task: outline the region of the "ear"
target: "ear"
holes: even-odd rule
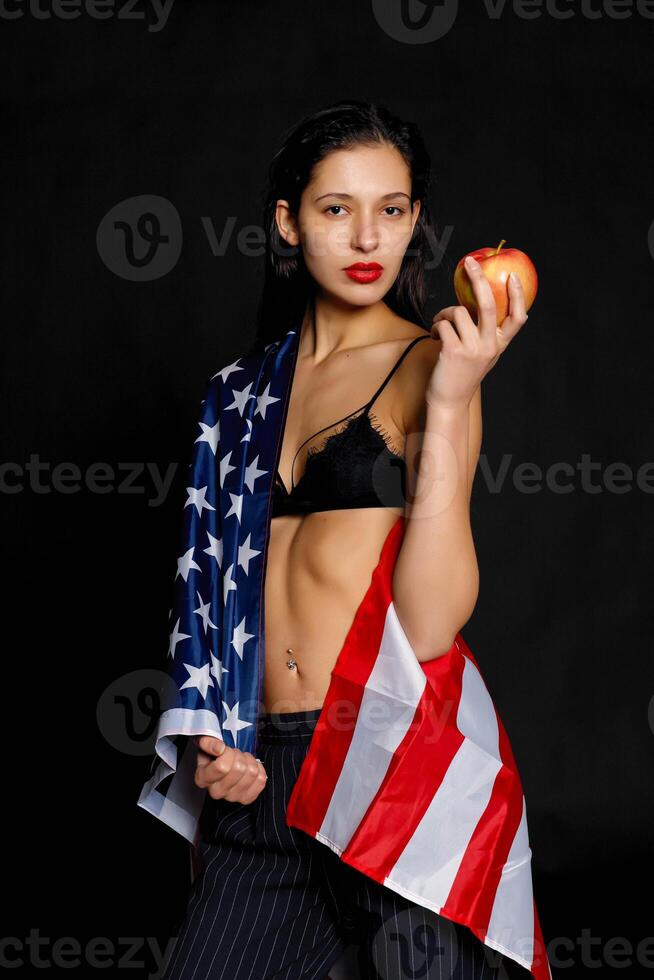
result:
[[[276,205],[275,218],[280,235],[290,246],[295,246],[299,244],[299,237],[296,219],[290,208],[288,201],[279,198]]]
[[[413,202],[412,211],[412,235],[416,225],[420,213],[421,207],[421,203],[420,199]]]

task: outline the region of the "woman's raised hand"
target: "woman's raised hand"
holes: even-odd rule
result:
[[[221,799],[246,804],[253,802],[265,787],[268,778],[263,765],[251,753],[227,747],[221,739],[210,736],[196,736],[195,741],[198,747],[197,764],[194,781],[198,787],[207,789],[210,796],[214,799]]]
[[[465,267],[471,283],[479,313],[477,324],[463,305],[446,307],[433,316],[432,335],[442,341],[442,348],[427,387],[426,396],[428,402],[446,405],[469,404],[480,382],[493,366],[527,320],[524,295],[519,278],[508,278],[509,302],[508,315],[498,327],[496,320],[496,304],[491,287],[479,264],[471,257],[467,257]]]

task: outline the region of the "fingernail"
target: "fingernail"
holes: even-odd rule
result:
[[[510,276],[514,284],[520,286],[521,284],[519,277],[516,273],[512,271],[510,274]]]
[[[465,265],[469,268],[473,269],[478,267],[478,262],[471,256],[467,256],[465,260]]]

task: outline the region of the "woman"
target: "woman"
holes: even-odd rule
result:
[[[487,949],[467,929],[405,899],[340,861],[336,854],[285,823],[286,808],[324,702],[335,663],[391,528],[404,513],[409,521],[393,578],[394,607],[419,661],[445,655],[476,604],[478,572],[469,518],[470,494],[481,443],[480,381],[527,318],[519,282],[510,282],[510,315],[497,330],[492,292],[476,262],[467,265],[481,314],[477,325],[462,306],[444,308],[434,318],[429,332],[422,325],[428,243],[434,240],[428,206],[429,159],[417,129],[376,105],[343,102],[319,112],[295,128],[271,164],[266,206],[267,263],[256,348],[277,340],[288,326],[301,330],[276,475],[265,586],[265,671],[258,757],[209,736],[198,736],[196,784],[208,792],[202,815],[202,872],[194,882],[185,917],[164,974],[165,978],[324,978],[352,942],[360,977],[447,976],[468,980],[498,977],[500,955],[491,964]]]

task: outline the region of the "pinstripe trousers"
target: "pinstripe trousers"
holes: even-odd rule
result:
[[[502,956],[492,952],[466,928],[406,899],[345,864],[330,848],[285,823],[286,807],[321,709],[310,711],[261,715],[258,755],[268,774],[267,786],[251,805],[207,798],[200,820],[201,837],[198,849],[202,868],[191,887],[183,916],[161,980],[327,980],[330,970],[349,950],[354,966],[336,975],[352,980],[499,980]]]

